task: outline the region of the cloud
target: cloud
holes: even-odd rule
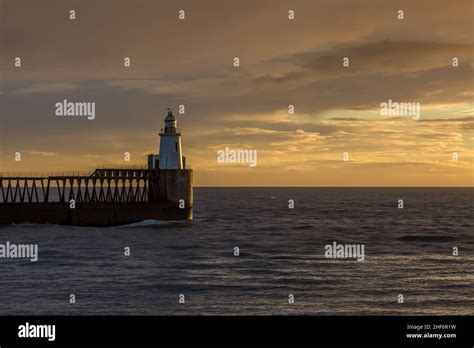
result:
[[[17,88],[13,88],[6,92],[9,94],[21,96],[31,94],[51,94],[60,93],[60,94],[73,92],[79,89],[80,85],[76,83],[66,82],[46,82],[42,83],[33,83],[26,86],[22,86]]]
[[[38,151],[36,150],[22,150],[24,151],[19,151],[21,154],[35,156],[44,156],[49,157],[54,156],[58,156],[58,153],[56,152]]]
[[[450,66],[454,56],[458,57],[462,65],[472,63],[472,54],[473,44],[466,44],[435,42],[401,41],[383,40],[383,41],[359,43],[346,46],[336,45],[312,51],[307,51],[293,54],[287,57],[279,58],[269,62],[282,62],[299,69],[279,76],[266,75],[254,79],[257,84],[273,83],[278,84],[286,84],[292,81],[322,79],[361,73],[367,74],[380,73],[387,75],[411,73],[417,73],[435,68]],[[349,58],[349,67],[344,67],[342,63],[344,57]]]

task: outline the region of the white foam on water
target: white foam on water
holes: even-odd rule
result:
[[[166,220],[168,221],[152,220],[145,220],[137,222],[128,224],[115,227],[120,228],[141,227],[153,226],[174,225],[183,223],[183,221],[178,221],[170,220],[172,221]]]

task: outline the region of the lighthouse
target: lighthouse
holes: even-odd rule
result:
[[[181,135],[177,129],[177,122],[176,118],[173,114],[171,109],[168,109],[168,113],[164,120],[165,127],[160,134],[160,146],[159,155],[149,155],[149,169],[185,169],[185,158],[182,154]]]

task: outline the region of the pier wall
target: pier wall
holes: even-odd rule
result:
[[[76,204],[76,209],[71,209],[67,203],[61,203],[35,203],[5,204],[0,206],[0,224],[23,223],[33,223],[100,227],[122,225],[145,220],[158,220],[162,221],[171,220],[188,220],[192,218],[192,208],[181,209],[174,204],[166,202],[147,202],[125,203],[90,203]]]
[[[159,170],[157,176],[150,180],[149,186],[149,202],[158,201],[166,201],[178,206],[183,206],[192,210],[193,202],[193,172],[190,168],[186,170]]]

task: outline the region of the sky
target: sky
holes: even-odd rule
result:
[[[54,0],[0,0],[0,172],[88,171],[100,164],[145,164],[147,154],[158,153],[160,132],[168,106],[174,110],[182,136],[183,152],[193,169],[195,186],[473,186],[474,65],[473,58],[473,2],[469,0],[385,0],[294,0],[290,1],[268,0],[194,0],[190,1],[112,0],[90,1]],[[96,118],[55,116],[55,104],[64,100],[96,103]],[[217,153],[225,148],[257,151],[257,164],[254,168],[247,163],[218,163]],[[420,104],[420,118],[381,115],[380,105],[389,101]],[[124,162],[124,152],[131,153],[131,162]],[[130,57],[130,67],[124,67],[124,57]],[[185,105],[185,114],[178,114],[179,105]],[[180,9],[185,11],[185,20],[178,18]],[[21,58],[21,67],[15,66],[15,57]],[[349,66],[343,66],[343,57],[349,58]],[[71,9],[75,11],[76,19],[69,19]],[[288,113],[288,105],[294,105],[294,113]],[[15,161],[16,152],[21,153],[21,161]],[[290,9],[294,11],[294,19],[288,19]],[[453,57],[458,57],[458,66],[453,66]],[[236,56],[240,65],[234,66]]]

